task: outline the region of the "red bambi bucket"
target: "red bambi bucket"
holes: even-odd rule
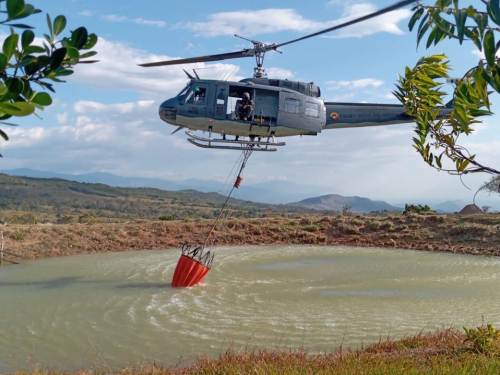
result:
[[[176,267],[172,281],[172,287],[188,287],[196,285],[202,282],[210,270],[214,255],[213,256],[209,250],[205,252],[203,247],[199,247],[193,250],[192,251],[189,245],[185,244],[182,249],[182,254]]]

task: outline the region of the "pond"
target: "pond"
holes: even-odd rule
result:
[[[169,286],[180,250],[144,251],[83,255],[42,260],[0,268],[0,373],[41,368],[70,371],[85,368],[118,370],[129,365],[160,363],[168,365],[186,364],[202,354],[214,356],[230,348],[237,350],[247,347],[288,348],[304,347],[313,352],[333,351],[339,344],[356,346],[390,336],[397,337],[437,328],[480,325],[482,321],[500,324],[500,259],[404,250],[342,247],[290,246],[247,246],[217,249],[213,268],[202,285],[185,289],[174,289]]]

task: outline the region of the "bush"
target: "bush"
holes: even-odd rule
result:
[[[483,354],[490,355],[494,355],[500,353],[500,330],[495,329],[491,324],[487,324],[487,326],[478,327],[475,329],[471,328],[463,327],[467,337],[464,339],[464,343],[471,342],[473,351]]]
[[[35,224],[37,223],[36,219],[34,215],[30,213],[22,215],[15,215],[15,214],[7,218],[6,222],[12,224]]]
[[[419,214],[432,213],[436,214],[436,212],[432,210],[431,209],[428,205],[423,206],[421,205],[406,204],[405,206],[405,210],[403,214],[407,214],[413,212]]]
[[[380,225],[378,222],[371,222],[369,225],[370,229],[374,231],[377,231],[379,229]]]
[[[162,221],[173,221],[177,219],[174,216],[170,215],[163,215],[159,217],[159,220]]]
[[[69,224],[73,222],[73,217],[68,215],[69,216],[63,216],[58,218],[56,222],[56,224]]]
[[[82,224],[93,224],[97,222],[97,219],[94,214],[87,213],[80,216],[79,217],[78,222]]]
[[[18,230],[20,231],[15,231],[10,233],[8,237],[14,240],[22,240],[26,239],[27,235],[27,233],[26,231]]]

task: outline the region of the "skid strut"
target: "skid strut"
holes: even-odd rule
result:
[[[273,137],[268,137],[265,141],[254,139],[238,139],[234,140],[220,139],[212,139],[210,135],[209,138],[200,137],[189,131],[185,131],[189,138],[187,140],[195,146],[203,148],[237,150],[244,150],[248,149],[248,146],[254,146],[252,151],[257,151],[274,152],[278,150],[275,148],[271,148],[270,146],[278,147],[285,146],[286,142],[275,142]]]

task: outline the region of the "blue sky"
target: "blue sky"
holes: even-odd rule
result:
[[[101,63],[79,67],[68,83],[58,85],[55,104],[42,114],[43,120],[32,118],[19,121],[22,126],[9,132],[12,141],[0,144],[3,155],[2,169],[27,167],[65,173],[81,173],[104,171],[126,176],[159,177],[178,180],[192,178],[224,180],[238,157],[238,153],[197,149],[187,143],[182,132],[171,136],[172,127],[160,121],[157,114],[158,105],[178,92],[187,81],[180,66],[151,69],[138,68],[136,64],[156,60],[227,52],[248,47],[246,42],[231,35],[235,33],[265,42],[283,42],[327,27],[333,22],[387,6],[390,2],[373,0],[321,1],[254,1],[250,2],[206,1],[185,2],[158,0],[127,1],[109,0],[52,0],[48,2],[32,1],[53,17],[61,13],[67,16],[69,30],[83,25],[101,37],[96,49]],[[329,192],[388,200],[393,203],[457,199],[471,200],[473,193],[464,187],[458,178],[437,172],[424,164],[411,147],[412,125],[397,125],[388,127],[326,131],[317,137],[287,139],[287,146],[277,154],[253,155],[246,171],[246,181],[255,183],[272,180],[281,180],[325,186]],[[398,74],[425,54],[447,52],[458,78],[479,60],[471,43],[461,46],[449,41],[427,51],[421,47],[417,52],[415,35],[408,32],[409,9],[402,10],[324,37],[319,37],[281,48],[284,55],[267,53],[265,65],[270,76],[314,82],[322,87],[323,97],[329,101],[398,103],[391,94]],[[474,135],[462,140],[484,163],[499,167],[500,155],[500,129],[496,115],[479,125]],[[214,64],[198,64],[190,67],[217,67],[200,72],[206,78],[221,78],[225,73],[237,69],[232,80],[252,76],[254,59],[241,59]],[[474,190],[489,176],[464,176],[464,183]],[[45,15],[37,15],[31,18],[39,35],[46,30]]]

